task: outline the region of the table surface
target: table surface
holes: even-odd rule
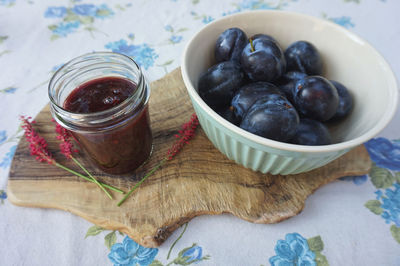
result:
[[[185,44],[196,31],[211,21],[232,13],[258,9],[281,9],[303,13],[330,20],[356,33],[373,45],[388,60],[398,80],[400,76],[400,17],[400,0],[339,0],[331,1],[305,0],[214,1],[208,0],[123,1],[68,1],[0,0],[0,207],[1,265],[187,265],[196,263],[203,265],[400,265],[400,130],[400,110],[381,134],[365,144],[375,164],[369,175],[357,177],[348,177],[322,187],[307,199],[304,211],[295,217],[280,223],[271,225],[252,224],[229,215],[199,216],[178,230],[158,249],[149,249],[140,246],[123,234],[99,228],[81,218],[66,212],[50,209],[17,208],[8,201],[6,191],[8,174],[13,155],[22,133],[19,129],[19,115],[35,116],[48,102],[47,85],[50,77],[62,64],[79,55],[94,51],[111,51],[123,53],[134,58],[142,67],[150,81],[160,78],[180,65],[180,59]]]

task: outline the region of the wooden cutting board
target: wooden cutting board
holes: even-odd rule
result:
[[[163,243],[173,231],[196,216],[204,214],[213,214],[230,213],[242,219],[255,223],[276,223],[298,214],[303,210],[305,199],[321,186],[343,176],[366,174],[372,166],[368,154],[362,145],[326,166],[303,174],[284,176],[276,176],[254,172],[236,164],[218,151],[207,138],[199,127],[195,138],[172,160],[167,162],[138,188],[121,207],[117,207],[118,201],[122,198],[122,194],[112,193],[114,200],[110,200],[97,186],[54,166],[38,162],[29,154],[28,143],[22,138],[15,153],[9,176],[8,189],[8,197],[13,204],[23,206],[61,209],[78,215],[104,228],[124,232],[141,245],[148,247],[156,247]],[[163,158],[174,141],[174,136],[184,122],[188,121],[193,111],[192,106],[181,77],[180,68],[151,84],[150,114],[154,139],[154,153],[145,165],[129,176],[109,176],[97,172],[83,155],[77,158],[95,174],[99,180],[127,191]],[[58,142],[55,137],[54,128],[48,106],[46,106],[35,119],[38,132],[49,142],[49,148],[58,162],[78,171],[80,171],[72,162],[68,162],[58,151]]]

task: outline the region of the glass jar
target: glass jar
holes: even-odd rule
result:
[[[120,54],[108,52],[95,52],[80,56],[68,62],[55,73],[49,84],[49,93],[51,112],[52,116],[61,126],[70,131],[79,145],[102,171],[112,174],[123,174],[131,172],[143,164],[151,154],[152,148],[152,136],[149,117],[148,104],[150,89],[139,66],[129,57]],[[110,106],[106,105],[115,99],[120,99],[119,103]],[[134,89],[118,88],[119,83]],[[117,97],[119,93],[125,93],[126,99]],[[78,103],[81,109],[73,107],[73,103]]]

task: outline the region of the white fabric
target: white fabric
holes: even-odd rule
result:
[[[47,83],[56,67],[79,55],[94,51],[111,51],[125,42],[127,55],[133,55],[142,65],[149,81],[154,81],[179,66],[183,48],[192,35],[208,22],[230,13],[254,9],[281,9],[294,11],[332,20],[365,38],[387,59],[398,79],[400,75],[400,21],[399,16],[400,2],[393,0],[343,0],[328,1],[306,0],[267,0],[263,1],[233,0],[228,1],[196,0],[157,1],[153,0],[77,1],[0,0],[0,130],[0,201],[2,194],[4,203],[0,203],[0,265],[111,265],[112,261],[108,257],[110,251],[104,243],[104,237],[109,231],[85,238],[86,233],[92,224],[77,216],[59,210],[23,208],[12,205],[1,191],[6,190],[10,156],[21,135],[18,130],[19,122],[18,118],[21,114],[35,116],[48,102]],[[376,188],[369,177],[361,182],[340,181],[329,184],[316,191],[306,202],[305,210],[297,216],[286,221],[272,225],[252,224],[229,215],[197,217],[189,223],[187,229],[172,251],[170,259],[165,258],[171,246],[183,229],[179,229],[159,248],[155,259],[166,265],[178,256],[178,252],[197,244],[185,258],[191,257],[193,262],[209,255],[209,259],[197,262],[202,265],[269,265],[272,257],[277,255],[276,248],[279,239],[283,240],[287,234],[296,232],[306,240],[319,235],[324,243],[323,253],[330,265],[400,265],[400,243],[395,240],[389,229],[396,223],[390,220],[386,224],[384,218],[373,213],[364,206],[370,200],[376,200]],[[389,140],[400,139],[400,110],[390,124],[379,136]],[[81,15],[81,21],[71,25],[71,32],[55,30],[66,16],[64,12],[68,9]],[[392,207],[393,215],[400,212],[400,191]],[[400,161],[400,152],[393,152],[394,165]],[[122,243],[124,236],[117,234],[117,243]],[[77,6],[91,3],[92,9]],[[395,191],[395,181],[388,188]],[[83,20],[94,21],[84,25]],[[94,29],[89,31],[85,27]]]

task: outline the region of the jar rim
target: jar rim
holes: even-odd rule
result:
[[[143,110],[147,104],[150,96],[150,91],[141,68],[131,57],[122,54],[111,52],[92,52],[77,57],[69,61],[57,70],[54,74],[49,83],[48,90],[48,95],[50,99],[50,110],[54,119],[66,129],[74,131],[89,132],[96,128],[97,132],[122,126],[123,122],[136,116],[138,111]],[[126,79],[130,81],[136,85],[136,90],[122,102],[108,109],[96,112],[82,113],[69,111],[63,107],[66,98],[61,97],[65,87],[73,88],[66,97],[77,87],[91,80],[104,77],[116,77]],[[107,73],[103,75],[95,75],[87,80],[79,80],[80,76],[97,70],[103,70]],[[78,79],[78,86],[71,82]],[[134,73],[134,79],[131,78],[130,73]]]
[[[134,85],[136,85],[139,89],[142,85],[143,79],[143,75],[141,67],[130,57],[120,53],[105,51],[101,51],[97,52],[93,52],[84,54],[74,58],[70,60],[59,68],[53,75],[49,81],[48,90],[48,94],[51,104],[56,107],[59,111],[66,112],[66,113],[79,115],[83,117],[88,117],[92,116],[103,115],[114,112],[124,106],[128,104],[132,99],[136,98],[139,91],[138,89],[130,96],[120,103],[116,105],[111,108],[105,110],[87,113],[74,112],[66,109],[61,105],[57,103],[52,94],[52,86],[55,81],[54,79],[60,75],[62,71],[64,71],[69,67],[73,66],[77,63],[81,62],[84,58],[96,56],[100,57],[103,56],[114,56],[125,59],[136,66],[139,71],[138,83]]]

